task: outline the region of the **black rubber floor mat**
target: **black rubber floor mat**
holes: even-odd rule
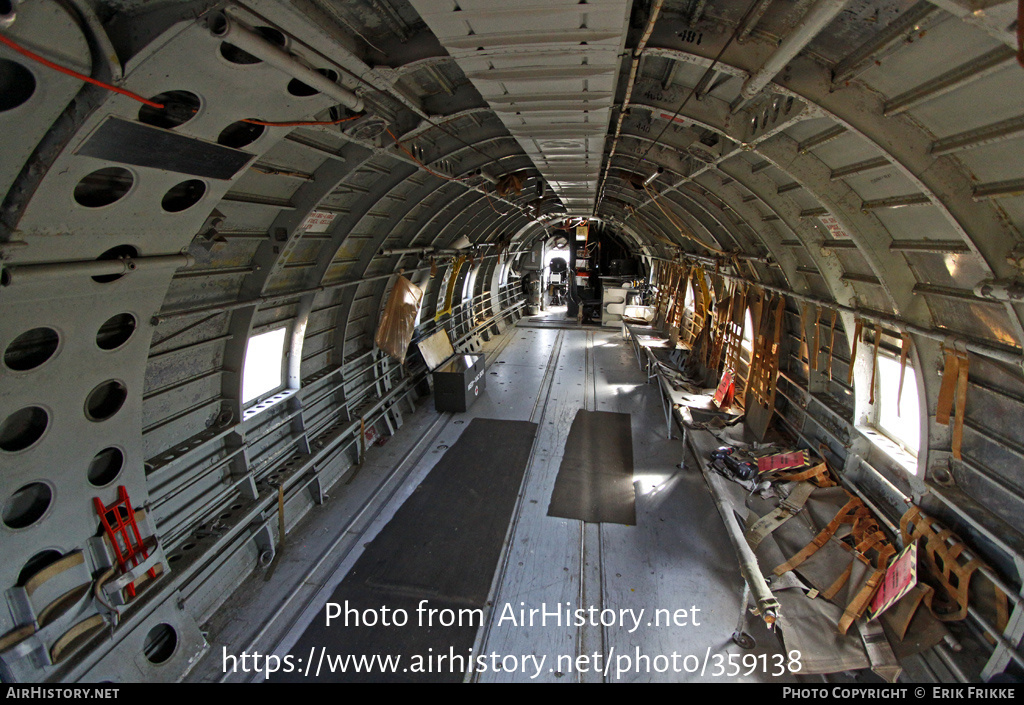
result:
[[[342,612],[328,627],[322,611],[290,651],[301,662],[292,673],[281,673],[270,679],[275,682],[327,681],[332,682],[461,682],[465,670],[458,660],[470,654],[515,505],[536,432],[536,423],[475,419],[368,546],[328,601],[339,605]],[[404,626],[380,626],[384,616],[385,607],[393,622],[400,621],[401,609],[408,619]],[[398,658],[386,665],[373,656]],[[345,606],[353,611],[345,625]],[[366,617],[377,623],[363,627]],[[311,655],[316,661],[305,671]]]
[[[631,419],[630,414],[581,410],[575,416],[566,445],[548,510],[549,516],[583,520],[587,522],[599,522],[635,525],[635,491],[633,483],[633,461]]]

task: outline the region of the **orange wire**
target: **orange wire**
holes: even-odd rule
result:
[[[165,105],[144,98],[132,92],[95,79],[52,62],[25,48],[5,36],[0,35],[0,42],[8,46],[17,52],[49,68],[78,79],[126,96],[157,109],[164,109]],[[300,126],[333,125],[352,120],[362,116],[358,115],[352,117],[331,121],[306,121],[276,122],[245,119],[241,122],[265,126]]]
[[[25,48],[5,36],[0,35],[0,42],[30,59],[59,72],[128,97],[157,109],[164,109],[165,105],[149,100],[132,92],[90,77],[52,62]],[[302,121],[280,122],[264,121],[244,118],[241,122],[257,125],[275,127],[330,125],[335,125],[362,117],[359,115],[332,121]],[[445,180],[457,182],[466,181],[465,177],[451,177],[432,170],[413,155],[411,151],[404,147],[390,129],[385,128],[387,132],[394,140],[396,145],[421,167],[429,173]],[[500,215],[508,215],[499,212],[494,206],[486,192],[484,194],[492,208]]]
[[[49,68],[78,79],[126,96],[157,109],[164,109],[164,105],[144,98],[134,93],[95,79],[70,69],[66,68],[48,60],[21,46],[7,37],[0,35],[0,42],[6,45],[15,51]]]
[[[498,215],[503,216],[508,215],[510,212],[500,213],[494,205],[486,191],[484,191],[485,198],[490,206]]]
[[[395,145],[404,152],[417,164],[429,173],[438,177],[449,181],[460,182],[465,181],[466,177],[451,177],[437,172],[433,170],[416,158],[414,154],[400,143],[398,139],[390,129],[385,128],[386,132],[390,135],[395,142]]]

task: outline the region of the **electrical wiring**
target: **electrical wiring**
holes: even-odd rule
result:
[[[55,63],[21,46],[16,42],[0,34],[0,42],[28,58],[56,71],[125,96],[156,109],[165,109],[165,105],[145,98],[135,93],[85,75]],[[335,125],[361,118],[363,114],[327,121],[267,121],[255,119],[244,119],[240,122],[261,126],[274,127],[321,126]],[[452,177],[433,170],[416,157],[412,152],[403,145],[391,130],[387,128],[387,132],[392,138],[396,146],[428,173],[448,181],[459,182],[467,181],[466,177]],[[484,192],[490,206],[499,215],[504,216],[510,214],[500,212],[491,201],[490,196]]]
[[[387,134],[393,138],[395,147],[396,146],[413,160],[419,166],[429,173],[445,180],[456,182],[462,182],[466,180],[466,177],[451,177],[440,173],[433,170],[421,161],[408,149],[404,146],[390,129],[386,128]]]
[[[23,47],[9,38],[0,34],[0,42],[30,59],[61,73],[126,96],[156,109],[164,109],[166,105],[144,98],[137,94],[102,81],[97,80],[68,68],[55,63]],[[360,114],[350,117],[328,121],[287,121],[283,122],[265,121],[254,119],[244,119],[240,122],[262,126],[277,127],[308,126],[334,125],[357,119],[364,114]]]
[[[654,193],[646,184],[643,189],[659,209],[678,231],[685,238],[694,242],[709,251],[721,255],[728,255],[729,253],[706,244],[687,230],[679,219],[664,208],[658,199],[659,194]]]
[[[494,205],[489,195],[486,191],[483,191],[485,197],[492,210],[500,216],[504,216],[509,215],[510,211],[503,213],[499,211]]]
[[[0,34],[0,42],[18,53],[51,69],[80,80],[126,96],[156,109],[164,109],[164,105],[147,99],[132,92],[90,77],[55,63],[23,47],[4,35]]]

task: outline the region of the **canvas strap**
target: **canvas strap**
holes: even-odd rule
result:
[[[818,359],[820,352],[820,320],[821,314],[820,307],[815,306],[815,316],[813,338],[812,349],[810,352],[810,370],[818,370]]]
[[[829,381],[831,381],[833,373],[832,369],[834,345],[835,341],[835,329],[837,317],[837,310],[833,309],[832,314],[830,330],[830,339],[828,353],[828,364],[827,368]]]
[[[801,482],[794,487],[787,498],[781,501],[778,507],[771,512],[761,517],[750,527],[745,537],[751,549],[755,550],[762,540],[800,511],[815,488],[814,484],[807,482]]]
[[[860,319],[856,319],[855,324],[855,328],[851,350],[851,355],[850,359],[847,384],[852,385],[853,383],[854,369],[859,341],[863,327],[863,321]]]

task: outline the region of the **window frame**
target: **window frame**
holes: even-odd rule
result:
[[[878,373],[875,377],[875,403],[872,408],[869,425],[873,430],[893,443],[902,451],[910,456],[916,461],[920,454],[921,437],[918,432],[918,448],[914,449],[910,445],[891,430],[883,426],[880,420],[884,403],[882,374]],[[904,395],[909,387],[913,387],[915,397],[917,397],[917,373],[912,358],[908,355],[904,383]],[[900,363],[900,355],[880,345],[878,352],[878,358],[885,357],[898,367]],[[895,403],[895,396],[897,388],[892,391],[893,397],[890,402]],[[914,420],[919,422],[919,408]],[[921,402],[918,398],[918,407]]]
[[[245,351],[241,367],[241,396],[243,413],[252,412],[253,408],[262,404],[272,397],[285,391],[295,391],[290,389],[287,370],[293,333],[291,323],[281,324],[275,323],[252,329],[246,341]],[[283,331],[279,369],[279,382],[268,390],[259,394],[248,401],[244,401],[246,374],[246,363],[248,362],[249,346],[254,339],[279,331]],[[265,408],[270,408],[271,404]]]

